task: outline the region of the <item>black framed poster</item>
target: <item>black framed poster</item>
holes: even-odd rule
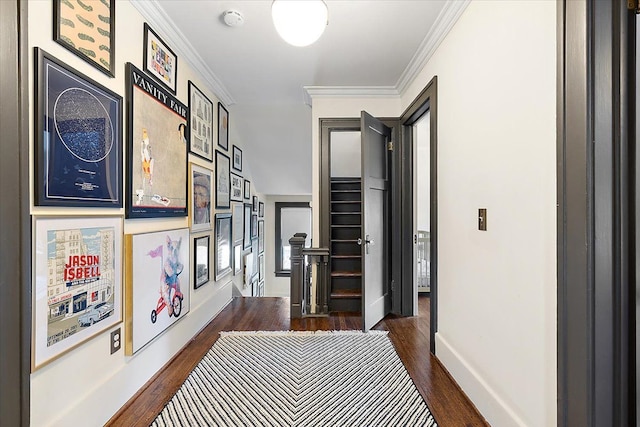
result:
[[[76,71],[39,48],[35,48],[35,72],[37,77],[35,123],[36,128],[35,143],[35,204],[41,206],[122,207],[122,98],[86,76]]]
[[[127,63],[128,150],[127,155],[128,171],[126,207],[126,218],[172,217],[187,216],[187,181],[188,171],[187,154],[188,146],[186,138],[189,113],[188,108],[165,90],[160,85],[130,63]]]

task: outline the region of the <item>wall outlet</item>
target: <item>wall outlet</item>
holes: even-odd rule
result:
[[[120,350],[122,341],[121,329],[119,328],[111,332],[110,339],[110,353],[113,354],[119,350]]]

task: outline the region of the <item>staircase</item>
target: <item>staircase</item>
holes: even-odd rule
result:
[[[341,178],[331,177],[331,252],[330,256],[331,274],[329,310],[333,312],[361,312],[362,283],[362,270],[361,247],[357,242],[361,235],[361,178]]]

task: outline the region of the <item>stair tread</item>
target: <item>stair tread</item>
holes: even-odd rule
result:
[[[360,277],[362,276],[362,272],[348,271],[334,271],[336,272],[331,272],[331,277]]]
[[[338,212],[332,211],[331,214],[333,215],[337,214],[342,215],[361,215],[361,213],[360,211],[356,212]]]
[[[362,203],[361,200],[337,200],[335,201],[331,201],[331,203],[338,204],[358,204]]]
[[[362,191],[358,189],[356,190],[352,189],[346,190],[336,190],[332,189],[331,192],[338,193],[359,193]]]
[[[332,239],[331,242],[349,243],[357,243],[358,240],[356,239]]]
[[[334,259],[357,259],[363,257],[360,255],[332,255],[330,256]]]
[[[338,289],[340,290],[335,290],[331,292],[331,298],[335,299],[342,298],[361,298],[361,289]]]
[[[362,225],[352,224],[331,224],[331,227],[334,228],[360,228],[361,226]]]

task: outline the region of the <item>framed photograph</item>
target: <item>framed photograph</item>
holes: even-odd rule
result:
[[[35,47],[35,75],[37,79],[35,117],[35,204],[41,206],[108,207],[121,208],[123,204],[122,187],[122,125],[123,103],[120,96],[66,65],[41,49]]]
[[[115,0],[53,0],[53,16],[54,40],[61,45],[97,69],[111,77],[115,77]]]
[[[126,208],[126,218],[177,217],[188,215],[187,200],[187,142],[185,137],[188,120],[188,108],[130,63],[127,63],[128,134],[127,155],[128,170]]]
[[[243,238],[243,249],[247,249],[251,248],[251,216],[252,218],[251,211],[252,205],[248,203],[244,203],[244,224],[243,231],[244,229]]]
[[[233,219],[232,223],[233,243],[242,245],[243,241],[244,220],[243,215],[243,203],[233,203],[232,209],[232,213]]]
[[[194,289],[197,289],[208,282],[210,278],[209,272],[210,236],[208,235],[194,238]]]
[[[143,66],[145,71],[174,95],[176,94],[177,71],[177,56],[151,28],[147,23],[144,23],[144,57]]]
[[[263,280],[258,282],[258,295],[256,296],[263,297],[265,296],[265,281]]]
[[[216,208],[230,208],[230,158],[222,152],[216,151],[216,160],[215,164],[216,176]]]
[[[125,348],[125,355],[133,355],[183,317],[190,310],[190,240],[188,228],[184,228],[133,235],[125,235],[126,290],[125,311],[130,317],[126,319]]]
[[[123,226],[121,217],[77,217],[71,218],[35,217],[33,226],[34,236],[33,248],[34,276],[32,281],[33,313],[32,370],[38,369],[89,339],[122,321],[122,260],[122,240]]]
[[[194,154],[203,158],[209,161],[213,161],[213,136],[212,132],[213,126],[213,103],[197,87],[193,82],[188,81],[189,105],[190,116],[189,125],[189,151]]]
[[[231,180],[231,201],[243,201],[243,190],[242,186],[243,178],[235,173],[231,172],[230,174]]]
[[[234,272],[233,274],[234,276],[241,272],[243,267],[242,262],[242,245],[241,243],[239,244],[235,244],[234,247]]]
[[[264,238],[265,240],[264,231],[264,220],[259,220],[258,223],[258,253],[261,254],[264,252]]]
[[[255,278],[256,268],[254,261],[253,253],[247,253],[244,257],[244,267],[243,288],[245,289],[251,286],[254,276]]]
[[[257,213],[259,209],[259,205],[258,198],[257,196],[253,196],[253,200],[252,198],[253,204],[253,212],[255,212]]]
[[[259,291],[259,284],[257,276],[254,276],[251,280],[252,297],[258,297],[260,296]]]
[[[244,182],[244,199],[246,200],[250,200],[250,181],[245,179]]]
[[[233,254],[232,251],[232,215],[229,213],[215,214],[215,246],[214,250],[215,258],[215,280],[217,281],[228,274],[232,271]]]
[[[259,202],[259,206],[258,213],[259,217],[264,217],[264,204],[263,202]]]
[[[229,116],[228,112],[224,106],[219,101],[218,106],[218,146],[222,147],[224,150],[228,150],[229,138]]]
[[[233,153],[232,151],[233,159],[233,169],[234,169],[240,172],[242,171],[242,150],[236,146],[234,144],[233,147]]]
[[[190,213],[189,213],[191,228],[192,231],[196,231],[211,230],[212,205],[211,201],[213,197],[213,173],[210,169],[204,168],[191,162],[190,167]]]
[[[258,281],[262,283],[265,279],[265,261],[264,254],[260,254],[258,257],[258,266],[259,264],[258,270],[259,274],[258,277]]]
[[[252,240],[257,238],[258,236],[258,225],[257,214],[252,214],[251,217],[251,238]]]

